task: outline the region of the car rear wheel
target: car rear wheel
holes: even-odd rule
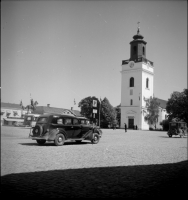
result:
[[[45,144],[46,140],[36,140],[39,145],[41,145]]]
[[[93,138],[91,142],[93,143],[91,144],[97,144],[98,143],[100,138],[99,135],[100,134],[94,133],[93,136]]]
[[[65,138],[63,134],[58,134],[56,137],[54,142],[56,146],[62,146],[64,144],[65,140]]]

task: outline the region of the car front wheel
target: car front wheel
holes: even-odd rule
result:
[[[91,144],[97,144],[98,143],[100,138],[99,135],[100,134],[94,133],[93,136],[93,138],[91,142],[93,143]]]
[[[62,146],[64,144],[65,140],[65,138],[63,134],[58,134],[56,137],[54,142],[56,146]]]

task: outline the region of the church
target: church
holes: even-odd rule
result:
[[[126,123],[128,129],[133,129],[136,125],[139,130],[149,130],[150,126],[144,119],[146,112],[146,100],[153,96],[154,92],[154,63],[146,58],[146,46],[147,42],[143,40],[144,37],[140,33],[140,27],[138,27],[137,34],[133,36],[133,39],[130,43],[130,59],[126,60],[122,60],[121,81],[121,128],[124,128],[124,124]],[[167,117],[166,110],[166,105],[167,101],[161,99],[157,99],[160,104],[159,109],[159,114],[158,121],[156,125],[156,129],[162,129],[162,126],[159,124]]]

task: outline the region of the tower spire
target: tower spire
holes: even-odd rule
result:
[[[138,28],[137,33],[138,35],[140,31],[140,27],[139,26],[140,22],[136,23],[138,24]]]

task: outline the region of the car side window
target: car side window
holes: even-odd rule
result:
[[[81,120],[81,124],[86,124],[85,120]]]
[[[71,125],[72,124],[72,120],[69,118],[65,118],[64,120],[64,124],[67,125]]]
[[[61,119],[57,119],[57,124],[63,124],[63,119],[59,118]]]
[[[78,119],[73,119],[73,125],[78,125],[79,123]]]

